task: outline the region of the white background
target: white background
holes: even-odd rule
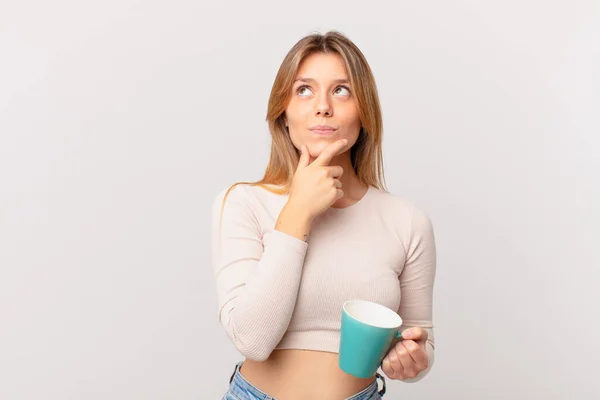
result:
[[[597,1],[543,1],[295,2],[92,1],[2,1],[0,18],[0,399],[220,399],[239,356],[217,320],[216,296],[210,261],[210,206],[216,193],[235,181],[260,179],[267,163],[270,139],[265,120],[269,91],[283,57],[297,40],[314,31],[340,30],[358,45],[374,70],[383,110],[385,172],[390,192],[409,198],[431,216],[436,232],[438,263],[434,303],[436,362],[428,377],[415,384],[388,381],[388,399],[597,399],[600,395],[598,373],[600,321],[598,234],[600,198],[598,180],[600,133],[600,7]]]

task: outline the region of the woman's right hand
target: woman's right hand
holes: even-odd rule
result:
[[[304,144],[301,147],[301,156],[295,173],[292,181],[288,203],[295,207],[299,207],[306,212],[307,212],[312,219],[329,208],[334,202],[343,197],[342,184],[339,179],[343,173],[343,168],[340,166],[330,166],[331,159],[342,151],[347,144],[347,139],[342,139],[328,145],[315,160],[311,164],[309,151]]]

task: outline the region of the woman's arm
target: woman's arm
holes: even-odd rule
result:
[[[428,360],[428,367],[420,372],[416,377],[403,379],[404,382],[416,382],[420,380],[431,370],[434,360],[434,348],[435,344],[433,331],[432,316],[433,289],[436,270],[436,250],[434,232],[430,218],[422,211],[415,207],[412,212],[411,217],[409,240],[407,244],[407,256],[405,265],[399,278],[401,290],[401,301],[398,312],[403,320],[402,330],[412,327],[419,327],[427,331],[427,339],[424,345]]]
[[[267,358],[286,332],[295,306],[304,260],[308,245],[306,241],[299,239],[307,237],[311,222],[297,210],[284,207],[277,224],[263,250],[262,233],[249,199],[250,194],[241,184],[230,191],[223,209],[221,225],[219,220],[224,191],[218,195],[213,204],[213,266],[216,279],[219,309],[219,320],[236,347],[246,358],[262,361]]]

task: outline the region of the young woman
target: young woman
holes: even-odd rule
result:
[[[385,378],[381,375],[364,379],[347,374],[338,367],[338,358],[342,305],[346,300],[359,299],[376,302],[398,312],[403,320],[403,339],[393,343],[382,364],[381,371],[390,379],[413,383],[423,378],[433,364],[432,296],[436,264],[434,234],[429,217],[407,199],[390,193],[384,188],[382,160],[382,120],[375,80],[367,61],[356,45],[339,32],[308,35],[295,44],[282,62],[270,94],[267,117],[272,139],[270,160],[263,178],[257,182],[240,182],[218,193],[213,206],[214,223],[213,257],[219,304],[218,318],[232,341],[246,359],[235,366],[225,399],[333,400],[340,399],[381,399],[385,392]],[[376,379],[382,380],[381,390]]]

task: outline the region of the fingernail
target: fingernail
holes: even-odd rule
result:
[[[411,335],[411,331],[409,330],[407,330],[402,333],[402,338],[409,338],[413,335]]]

